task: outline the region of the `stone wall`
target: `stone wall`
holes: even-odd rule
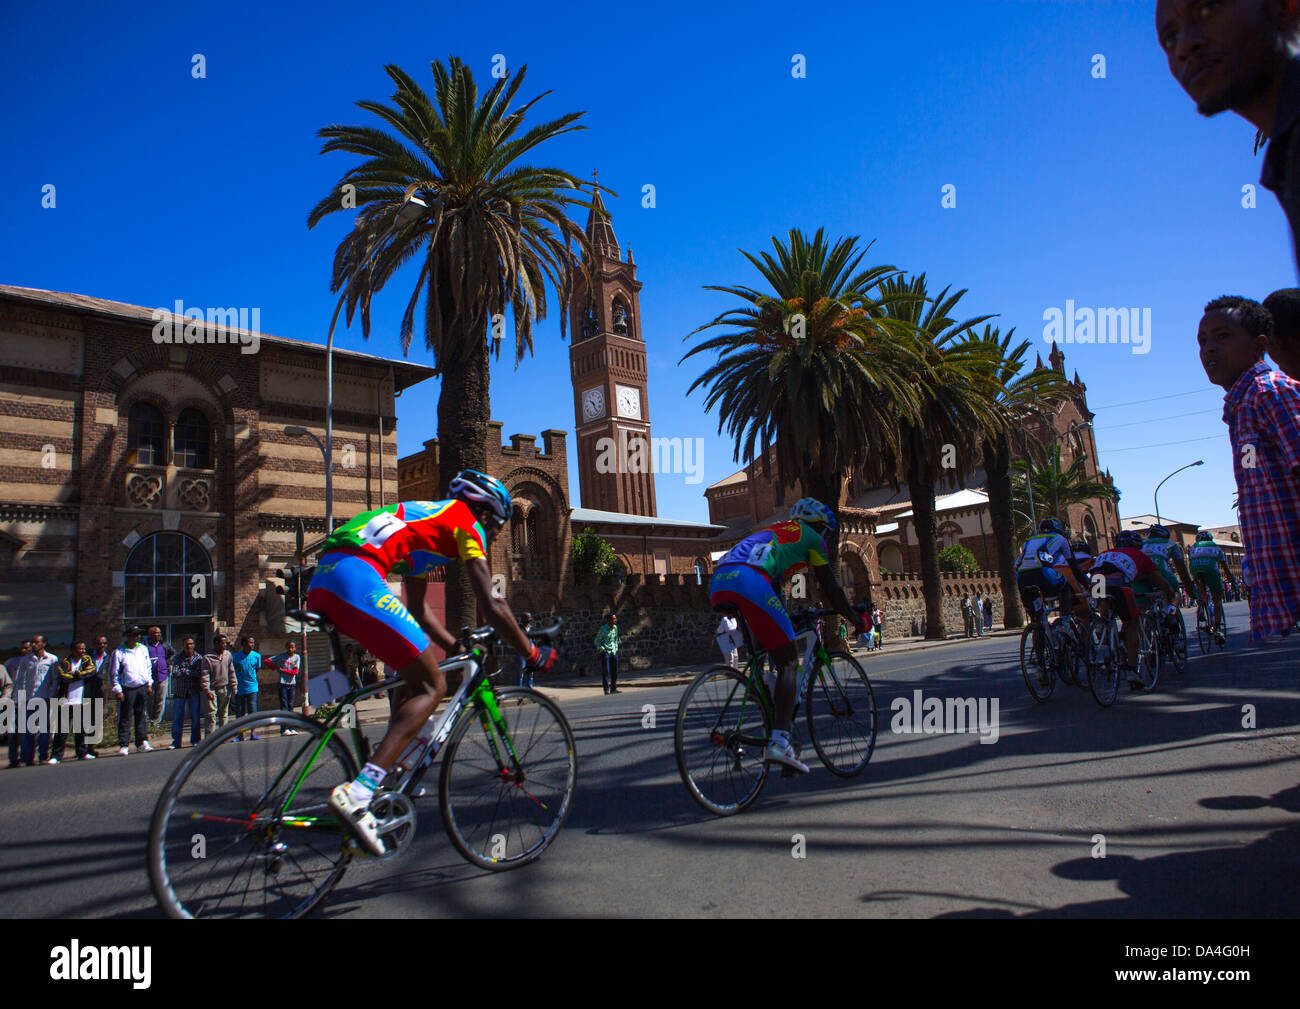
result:
[[[883,611],[883,635],[886,640],[908,636],[920,632],[926,608],[921,579],[916,576],[884,575],[880,584],[873,587],[873,598]],[[977,572],[966,574],[942,573],[942,610],[948,634],[963,632],[961,601],[965,592],[988,594],[993,600],[993,623],[995,627],[1002,623],[1004,611],[1000,579],[996,572]]]
[[[552,614],[564,617],[564,652],[570,662],[590,673],[599,671],[600,663],[593,643],[597,630],[611,611],[619,616],[620,669],[643,669],[720,660],[713,634],[719,619],[710,607],[707,582],[697,585],[694,575],[633,575],[620,583],[610,577],[599,582],[567,583],[559,587],[549,583],[520,581],[511,583],[506,597],[516,615],[529,610],[540,623]]]
[[[557,586],[547,582],[516,581],[509,584],[507,599],[516,615],[529,610],[540,623],[555,614],[565,618],[565,656],[591,674],[601,667],[592,641],[611,610],[619,616],[621,669],[641,669],[709,662],[720,659],[714,636],[719,617],[710,607],[707,582],[697,586],[694,575],[630,575],[622,584],[613,579]],[[913,619],[919,634],[925,607],[920,578],[887,575],[873,590],[873,598],[884,612],[883,632],[886,640],[911,636]],[[990,571],[965,575],[943,574],[943,608],[948,633],[961,633],[963,626],[960,603],[964,592],[988,593],[993,600],[995,627],[1004,619],[999,577]],[[789,606],[825,605],[817,598],[788,600]]]

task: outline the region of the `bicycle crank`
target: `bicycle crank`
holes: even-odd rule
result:
[[[416,816],[413,804],[408,796],[400,792],[381,791],[372,799],[369,809],[379,825],[377,831],[385,849],[379,860],[388,860],[404,853],[414,839]]]

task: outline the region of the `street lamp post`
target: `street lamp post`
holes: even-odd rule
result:
[[[1160,524],[1160,518],[1158,506],[1158,493],[1161,486],[1173,476],[1186,469],[1203,465],[1203,460],[1198,460],[1192,463],[1187,464],[1174,471],[1168,475],[1157,484],[1153,496],[1155,510],[1156,524]]]

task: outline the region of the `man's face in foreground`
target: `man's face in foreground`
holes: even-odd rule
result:
[[[1211,382],[1228,390],[1244,371],[1252,367],[1259,359],[1266,340],[1264,336],[1252,337],[1234,311],[1214,310],[1204,314],[1200,323],[1197,336],[1201,362]]]
[[[1238,110],[1258,100],[1281,71],[1288,54],[1282,39],[1282,18],[1287,8],[1295,5],[1293,0],[1159,0],[1156,6],[1156,37],[1166,56],[1171,73],[1196,104],[1198,112],[1209,117],[1231,109]]]

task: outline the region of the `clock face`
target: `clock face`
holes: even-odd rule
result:
[[[620,416],[632,419],[641,419],[641,411],[639,389],[619,385],[616,389],[618,410]]]
[[[605,416],[605,408],[604,389],[600,386],[584,392],[582,396],[583,417],[587,422]]]

